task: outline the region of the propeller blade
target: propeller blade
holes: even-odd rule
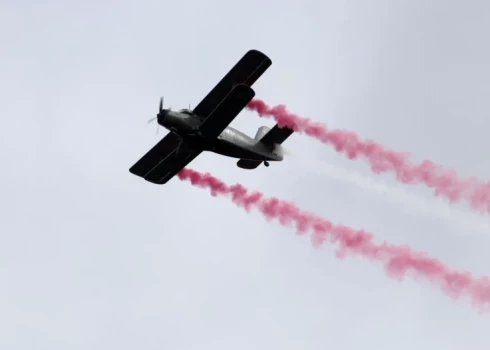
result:
[[[149,124],[158,118],[159,117],[154,117],[148,120],[148,124]]]
[[[163,107],[163,95],[160,100],[159,109],[159,113],[162,111]]]

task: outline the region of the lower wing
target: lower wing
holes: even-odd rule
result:
[[[174,152],[168,157],[163,161],[158,164],[150,173],[145,176],[145,180],[153,183],[161,185],[167,183],[171,179],[181,170],[186,166],[199,155],[201,154],[203,150],[194,148],[188,150],[184,142],[178,152]]]
[[[129,169],[132,174],[139,176],[150,182],[157,184],[165,184],[181,170],[200,154],[204,150],[195,148],[190,148],[186,143],[181,141],[176,135],[170,132],[158,143]]]

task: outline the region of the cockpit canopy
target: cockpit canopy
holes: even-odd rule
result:
[[[193,115],[193,112],[189,109],[182,109],[178,112],[181,113],[189,115]]]

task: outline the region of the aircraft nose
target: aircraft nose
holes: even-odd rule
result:
[[[158,113],[157,118],[158,121],[161,125],[161,123],[164,119],[166,116],[168,112],[168,109],[163,109]]]

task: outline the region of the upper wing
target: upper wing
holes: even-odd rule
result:
[[[236,84],[244,84],[250,86],[252,86],[261,75],[271,66],[272,62],[266,55],[257,50],[249,50],[238,62],[193,110],[193,113],[203,118],[207,117],[226,96]]]
[[[167,182],[202,152],[201,149],[188,148],[186,144],[181,142],[177,136],[170,131],[166,136],[149,151],[137,162],[129,169],[132,174],[142,177],[149,182],[157,184],[163,184]]]
[[[241,84],[234,87],[231,91],[200,125],[199,130],[205,138],[214,138],[218,136],[246,106],[251,101],[255,95],[255,93],[252,88],[243,84]]]
[[[276,124],[271,130],[260,139],[260,143],[261,142],[267,145],[280,144],[282,144],[289,136],[293,134],[293,130],[287,127],[283,127],[281,128]]]

